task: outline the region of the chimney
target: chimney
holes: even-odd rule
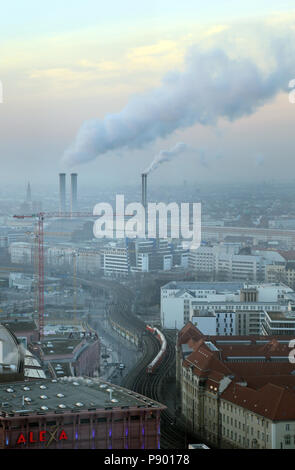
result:
[[[148,222],[147,203],[147,175],[146,173],[142,173],[142,204],[145,210],[145,233],[146,237],[148,233]]]
[[[59,187],[60,205],[60,212],[66,212],[66,174],[64,173],[60,173],[59,176]]]
[[[146,173],[142,173],[142,204],[145,209],[146,209],[147,203],[147,175]]]
[[[71,213],[76,212],[77,210],[77,173],[72,173],[71,176]]]

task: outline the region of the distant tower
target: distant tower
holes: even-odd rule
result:
[[[147,198],[147,175],[146,173],[142,173],[142,204],[144,208],[145,212],[145,234],[147,237],[148,233],[148,225]]]
[[[64,173],[60,173],[59,176],[59,188],[60,206],[60,212],[66,212],[66,174]]]
[[[71,212],[76,212],[77,210],[77,173],[72,173],[71,176]]]
[[[142,173],[142,204],[145,209],[146,209],[147,205],[147,175],[146,173]]]
[[[31,189],[30,182],[28,182],[26,194],[26,201],[27,203],[31,203]]]

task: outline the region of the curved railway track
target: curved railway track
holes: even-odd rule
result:
[[[79,279],[83,284],[102,287],[108,291],[111,289],[111,299],[107,308],[107,312],[110,317],[134,333],[138,334],[141,339],[143,354],[141,358],[136,365],[123,380],[123,386],[166,405],[166,400],[164,387],[165,381],[170,374],[175,376],[175,342],[171,332],[165,332],[167,343],[167,348],[166,353],[161,363],[153,374],[147,374],[146,370],[147,366],[154,358],[158,353],[160,349],[160,344],[158,340],[154,335],[146,333],[146,326],[144,322],[132,313],[132,302],[133,294],[131,290],[116,282],[114,288],[114,281],[87,281]],[[185,443],[186,429],[175,424],[174,410],[168,408],[161,413],[161,448],[166,449],[182,449],[186,447]]]
[[[157,369],[156,373],[152,374],[146,374],[146,368],[147,362],[138,366],[132,375],[128,376],[124,385],[143,395],[165,404],[165,399],[163,387],[166,378],[170,371],[174,368],[175,360],[175,350],[170,338],[167,342],[167,347],[166,354],[162,362]],[[185,432],[174,425],[175,420],[172,412],[168,408],[161,413],[161,448],[185,448]]]

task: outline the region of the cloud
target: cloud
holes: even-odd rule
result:
[[[178,44],[174,41],[166,40],[162,40],[157,43],[149,45],[134,48],[127,54],[127,58],[132,60],[135,58],[144,58],[152,56],[162,56],[168,53],[174,53],[178,46]]]
[[[84,163],[112,150],[139,148],[159,138],[166,138],[177,130],[182,130],[197,124],[206,126],[215,125],[221,118],[233,121],[252,114],[281,91],[287,89],[290,75],[293,69],[292,56],[288,42],[279,38],[274,38],[272,46],[272,68],[267,73],[259,68],[254,61],[247,57],[234,58],[222,49],[216,48],[204,51],[197,47],[190,48],[187,54],[184,69],[180,72],[174,70],[164,76],[161,86],[150,91],[132,97],[124,108],[118,113],[106,115],[104,119],[95,119],[84,122],[73,143],[63,156],[63,162],[70,165]]]

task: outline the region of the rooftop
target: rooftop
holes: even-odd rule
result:
[[[178,343],[183,352],[183,367],[193,367],[193,373],[199,376],[210,378],[213,373],[218,373],[222,375],[233,375],[238,379],[256,376],[265,377],[264,381],[268,382],[270,376],[280,376],[285,375],[285,381],[287,376],[291,377],[295,366],[289,362],[289,355],[290,349],[288,345],[292,336],[231,336],[204,336],[193,324],[188,322],[179,333],[178,339]],[[183,344],[188,344],[187,354],[184,354]]]
[[[97,409],[130,408],[151,408],[164,409],[165,406],[155,401],[116,385],[97,379],[93,379],[70,377],[64,377],[62,378],[49,380],[27,381],[4,384],[0,384],[0,411],[9,416],[22,413],[31,414],[41,413],[90,411]]]
[[[37,330],[37,327],[34,321],[26,321],[15,319],[11,321],[7,321],[3,322],[3,325],[9,328],[12,332],[16,333],[21,332],[28,331],[28,332]]]
[[[45,356],[56,355],[72,355],[75,350],[80,343],[82,344],[83,340],[82,339],[58,338],[53,338],[47,337],[49,338],[43,341],[41,347],[43,352]]]
[[[289,322],[295,322],[295,316],[289,316],[285,313],[280,311],[267,311],[268,316],[274,321]]]
[[[164,289],[177,289],[200,290],[210,290],[223,291],[221,292],[228,291],[237,291],[244,287],[244,282],[201,282],[179,281],[172,281],[161,287]]]
[[[222,394],[222,398],[235,404],[267,418],[274,420],[281,420],[283,421],[295,419],[295,412],[294,405],[295,395],[294,390],[285,389],[285,388],[274,384],[268,383],[256,390],[246,386],[241,386],[236,383],[231,383],[227,389]]]

